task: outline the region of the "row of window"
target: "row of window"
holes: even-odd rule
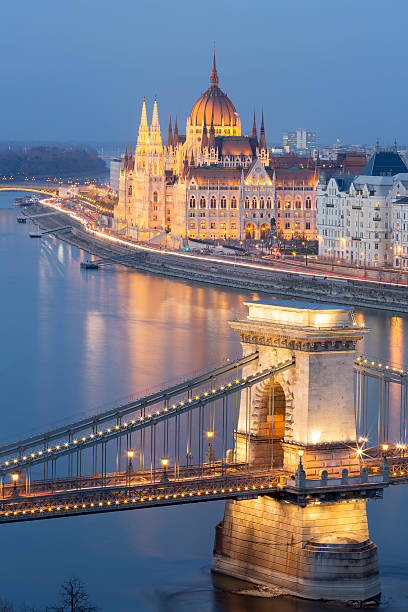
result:
[[[312,201],[311,199],[308,195],[305,200],[305,208],[307,209],[311,209],[312,207]],[[285,209],[291,209],[292,207],[292,201],[290,198],[286,198],[284,204]],[[294,206],[295,209],[301,209],[302,207],[302,201],[300,198],[296,198]],[[282,206],[282,201],[278,196],[277,203],[277,207],[279,210]]]
[[[215,195],[211,195],[209,202],[209,208],[213,209],[217,208],[217,199]],[[201,196],[199,200],[199,208],[205,209],[207,205],[206,197]],[[227,199],[225,196],[221,196],[220,201],[220,209],[227,209]],[[192,195],[189,201],[189,205],[190,209],[196,208],[196,196]],[[235,209],[237,208],[237,198],[233,195],[230,200],[230,208]]]

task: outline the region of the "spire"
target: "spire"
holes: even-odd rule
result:
[[[378,137],[376,140],[376,145],[375,152],[378,153],[380,152],[380,145]]]
[[[125,154],[123,160],[122,168],[125,169],[127,169],[128,157],[127,145],[126,144]]]
[[[158,127],[159,125],[158,113],[157,102],[156,96],[155,96],[153,112],[152,119],[151,128],[154,127]]]
[[[173,144],[172,125],[171,119],[171,115],[170,114],[168,130],[167,143],[167,147],[171,147]]]
[[[395,137],[394,141],[393,150],[394,153],[398,153],[397,141]]]
[[[205,112],[204,115],[204,123],[203,128],[202,145],[202,149],[208,146],[208,135],[206,121]]]
[[[130,150],[127,165],[128,170],[133,170],[133,160],[132,149],[130,145]]]
[[[176,114],[175,121],[174,131],[173,142],[173,146],[176,147],[179,141],[178,138],[178,129],[177,120],[177,116]]]
[[[263,112],[262,110],[262,115],[260,132],[259,147],[262,151],[262,149],[266,150],[265,127],[264,129],[264,117]]]
[[[214,105],[212,108],[211,124],[210,127],[209,142],[209,146],[211,147],[215,147],[215,133],[213,117],[214,117]]]
[[[218,76],[216,67],[215,48],[215,44],[214,46],[213,63],[212,70],[210,78],[210,86],[213,87],[218,87]]]
[[[195,167],[195,162],[194,151],[192,150],[191,154],[191,158],[190,163],[191,167]]]
[[[256,139],[256,141],[258,140],[257,137],[256,118],[255,120],[255,112],[254,110],[253,121],[252,134],[252,138]]]
[[[144,97],[142,108],[141,118],[139,126],[137,145],[142,146],[146,144],[149,139],[149,130],[147,118],[146,105],[145,99]]]

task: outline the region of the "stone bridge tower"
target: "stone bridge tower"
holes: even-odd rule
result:
[[[268,585],[279,586],[288,593],[311,599],[366,601],[379,595],[380,589],[376,546],[369,539],[365,497],[344,501],[342,496],[309,500],[307,494],[298,501],[291,501],[284,495],[285,487],[297,486],[299,479],[316,480],[327,485],[360,475],[360,466],[356,448],[353,366],[356,344],[368,330],[353,323],[350,309],[330,305],[278,300],[262,300],[245,303],[249,310],[248,319],[231,323],[232,327],[240,333],[244,355],[259,351],[259,363],[248,365],[243,375],[292,360],[294,364],[280,373],[242,393],[238,426],[235,436],[235,461],[249,463],[260,470],[281,469],[282,494],[227,502],[223,521],[217,528],[213,571]]]

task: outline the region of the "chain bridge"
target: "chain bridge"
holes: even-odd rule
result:
[[[239,511],[257,508],[255,516],[260,517],[257,504],[267,504],[273,521],[288,523],[287,506],[308,511],[319,508],[331,509],[358,508],[360,526],[353,526],[344,543],[344,531],[330,515],[330,529],[339,532],[337,544],[309,537],[302,550],[334,551],[340,541],[343,554],[350,535],[375,565],[372,549],[367,545],[368,529],[365,525],[365,502],[371,498],[381,498],[387,486],[408,483],[407,428],[407,369],[354,353],[357,343],[368,330],[357,325],[347,309],[276,300],[248,302],[248,319],[230,323],[241,336],[244,357],[149,395],[134,398],[86,418],[0,447],[0,523],[5,523],[227,499],[224,521],[216,530],[214,569],[240,578],[246,549],[241,532],[249,527]],[[321,576],[279,577],[282,568],[269,567],[273,580],[296,594],[296,584],[310,584],[306,591],[311,598],[328,597],[337,589],[321,586]],[[347,598],[363,600],[378,593],[378,567],[371,581],[349,577],[350,586]],[[259,582],[268,582],[258,568],[248,577]],[[254,548],[265,546],[261,538]]]

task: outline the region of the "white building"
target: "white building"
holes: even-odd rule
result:
[[[391,266],[396,264],[396,255],[405,248],[405,255],[408,256],[408,241],[402,244],[408,233],[399,228],[406,227],[401,216],[405,214],[408,225],[408,204],[405,213],[403,203],[396,204],[400,198],[408,194],[408,169],[396,151],[379,151],[378,146],[376,152],[371,158],[360,176],[339,176],[328,179],[325,173],[321,174],[317,192],[317,228],[319,244],[319,255],[333,259],[344,260],[350,263],[373,266]],[[396,250],[396,235],[400,241],[398,252]],[[398,231],[393,231],[393,221],[396,226],[398,220]]]

